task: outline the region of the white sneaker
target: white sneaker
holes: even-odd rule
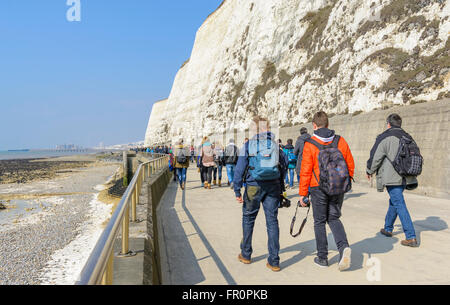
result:
[[[349,269],[351,264],[351,248],[348,247],[344,249],[343,254],[338,266],[339,266],[339,270],[342,271]]]

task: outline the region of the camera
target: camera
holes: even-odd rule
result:
[[[278,207],[283,208],[289,208],[291,205],[291,201],[287,198],[285,194],[282,194],[281,197],[280,206]]]
[[[311,203],[309,198],[309,194],[308,196],[303,197],[303,203],[308,207],[310,207]],[[299,200],[298,202],[298,206],[301,207],[301,204]]]

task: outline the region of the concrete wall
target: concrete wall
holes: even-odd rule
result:
[[[145,241],[144,252],[144,268],[143,285],[157,285],[161,284],[161,272],[158,231],[156,210],[163,195],[168,185],[172,179],[172,172],[169,171],[168,167],[165,167],[153,176],[148,184],[147,226],[147,237]]]
[[[417,141],[424,159],[424,166],[422,174],[419,178],[419,188],[414,192],[425,195],[450,199],[450,182],[449,178],[450,170],[449,137],[449,123],[450,99],[439,101],[391,108],[387,110],[378,110],[353,116],[349,115],[337,116],[330,119],[330,127],[347,140],[354,156],[356,167],[355,180],[359,183],[368,183],[365,173],[366,165],[371,149],[375,142],[376,136],[386,129],[386,119],[390,113],[397,113],[403,118],[403,128]],[[312,123],[288,128],[281,128],[279,137],[285,142],[290,138],[295,141],[299,135],[299,129],[306,126],[311,134],[312,130]]]

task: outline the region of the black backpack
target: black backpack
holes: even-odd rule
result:
[[[184,149],[180,149],[177,154],[177,155],[176,159],[177,163],[183,164],[187,162],[187,158],[184,152]]]
[[[238,158],[237,147],[234,145],[228,145],[225,150],[225,159],[227,164],[236,164],[238,160]]]
[[[400,176],[404,177],[411,176],[418,176],[421,174],[423,165],[423,158],[420,153],[420,149],[416,143],[410,135],[406,133],[402,134],[396,134],[400,141],[399,144],[399,149],[393,161],[389,160],[392,164],[394,168]]]
[[[320,173],[319,180],[313,168],[313,173],[319,184],[319,188],[326,194],[332,196],[346,193],[351,190],[352,186],[348,168],[345,158],[338,148],[338,144],[341,136],[336,135],[332,143],[328,145],[323,145],[310,138],[304,141],[315,145],[319,150],[319,154],[318,158]]]

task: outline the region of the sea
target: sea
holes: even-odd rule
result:
[[[26,159],[48,158],[53,157],[71,156],[76,155],[83,155],[97,153],[102,151],[98,150],[95,150],[87,149],[89,150],[77,151],[66,151],[44,150],[31,150],[9,151],[0,151],[0,160]]]

